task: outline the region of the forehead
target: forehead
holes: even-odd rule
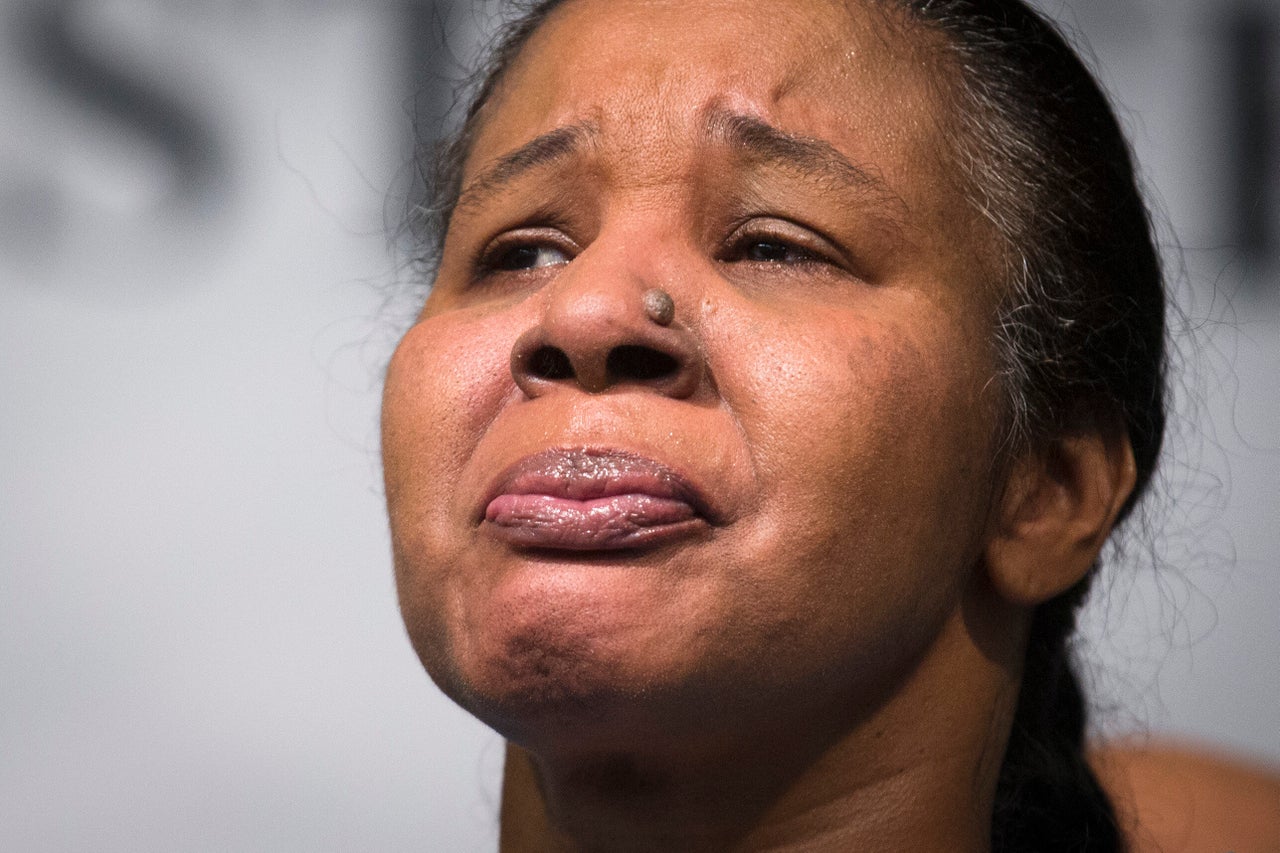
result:
[[[598,128],[601,142],[620,157],[672,163],[716,111],[753,116],[787,132],[825,140],[876,175],[916,213],[922,227],[953,229],[962,185],[947,143],[947,101],[940,93],[938,34],[907,22],[872,0],[567,0],[534,35],[483,112],[481,126],[467,161],[468,174],[541,134],[578,123]]]
[[[693,118],[712,99],[728,109],[760,115],[772,122],[806,124],[805,130],[852,131],[869,140],[940,114],[932,33],[903,23],[876,4],[827,0],[571,0],[553,12],[521,53],[486,111],[486,129],[502,134],[504,126],[540,121],[540,131],[583,118],[619,119],[643,117],[645,126],[676,123]]]

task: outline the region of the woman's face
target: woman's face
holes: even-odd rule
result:
[[[724,0],[577,0],[560,9],[536,35],[483,115],[430,299],[389,365],[384,404],[385,475],[401,605],[412,641],[431,675],[448,694],[517,743],[570,749],[644,734],[664,744],[759,721],[863,712],[910,669],[955,618],[987,535],[998,392],[993,377],[990,235],[962,198],[925,33],[893,24],[881,13],[843,2]],[[645,293],[657,287],[670,294],[676,311],[669,327],[645,314]]]

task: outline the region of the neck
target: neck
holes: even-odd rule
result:
[[[609,853],[801,850],[814,852],[882,849],[976,853],[989,852],[994,791],[1016,697],[1016,676],[973,644],[961,620],[943,631],[947,654],[929,654],[888,702],[847,729],[818,733],[814,718],[801,725],[780,720],[774,730],[749,733],[730,748],[709,756],[689,749],[639,750],[624,754],[560,754],[508,746],[503,790],[501,853]],[[955,652],[972,653],[963,687],[957,687]],[[956,632],[954,644],[944,635]]]

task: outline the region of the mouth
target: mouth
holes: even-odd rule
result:
[[[653,459],[620,451],[579,448],[546,450],[521,460],[498,476],[484,503],[481,525],[497,539],[515,547],[573,551],[614,551],[654,547],[699,533],[715,522],[715,517],[702,493],[677,471]]]

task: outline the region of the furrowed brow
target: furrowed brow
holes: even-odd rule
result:
[[[876,174],[852,162],[831,144],[822,139],[789,133],[753,116],[718,110],[709,114],[706,123],[706,131],[711,138],[726,144],[765,164],[795,172],[817,181],[855,190],[883,203],[896,220],[905,209],[905,202]]]
[[[497,193],[529,171],[567,158],[581,150],[598,132],[592,124],[581,123],[557,128],[541,135],[500,157],[466,185],[459,196],[457,207],[462,208],[477,205]]]

